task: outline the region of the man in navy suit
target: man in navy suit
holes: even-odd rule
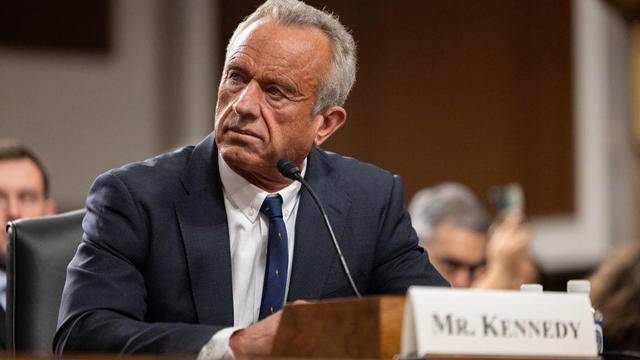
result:
[[[197,145],[112,170],[96,178],[87,200],[87,214],[83,222],[84,238],[68,268],[54,348],[58,353],[78,351],[130,353],[199,354],[200,359],[268,355],[282,311],[272,308],[273,314],[259,319],[267,265],[270,220],[260,212],[264,199],[276,196],[282,200],[282,219],[286,242],[286,293],[280,302],[346,297],[354,294],[344,274],[319,211],[307,191],[280,173],[275,164],[284,157],[293,161],[322,200],[357,287],[365,294],[404,294],[410,285],[449,285],[431,265],[424,250],[420,248],[404,204],[400,178],[376,167],[317,148],[346,122],[346,111],[342,106],[355,80],[356,55],[354,39],[335,17],[295,0],[269,0],[238,26],[229,43],[218,94],[214,132]]]

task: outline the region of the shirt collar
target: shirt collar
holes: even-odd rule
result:
[[[218,163],[221,181],[223,185],[223,190],[226,197],[237,210],[243,213],[246,218],[251,222],[255,222],[260,212],[260,208],[265,198],[269,195],[280,194],[283,200],[283,216],[285,220],[291,215],[298,201],[301,183],[296,181],[284,188],[274,193],[269,193],[252,184],[229,167],[218,152]],[[301,175],[305,177],[307,158],[303,161]]]

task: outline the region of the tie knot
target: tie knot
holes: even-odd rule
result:
[[[279,194],[275,196],[270,196],[266,197],[261,207],[260,211],[271,219],[279,217],[282,218],[283,214],[282,213],[282,199]]]

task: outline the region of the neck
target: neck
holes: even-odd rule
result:
[[[258,171],[248,171],[234,168],[230,166],[233,171],[234,171],[245,179],[250,183],[258,187],[267,192],[272,193],[276,192],[290,185],[294,181],[283,176],[276,168],[262,169]]]

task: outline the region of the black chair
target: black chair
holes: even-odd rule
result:
[[[7,349],[10,353],[19,351],[52,354],[52,341],[55,333],[59,308],[66,275],[66,269],[82,237],[81,223],[85,213],[85,208],[52,216],[29,219],[22,219],[10,222],[8,226],[7,275],[7,302],[6,319]]]

